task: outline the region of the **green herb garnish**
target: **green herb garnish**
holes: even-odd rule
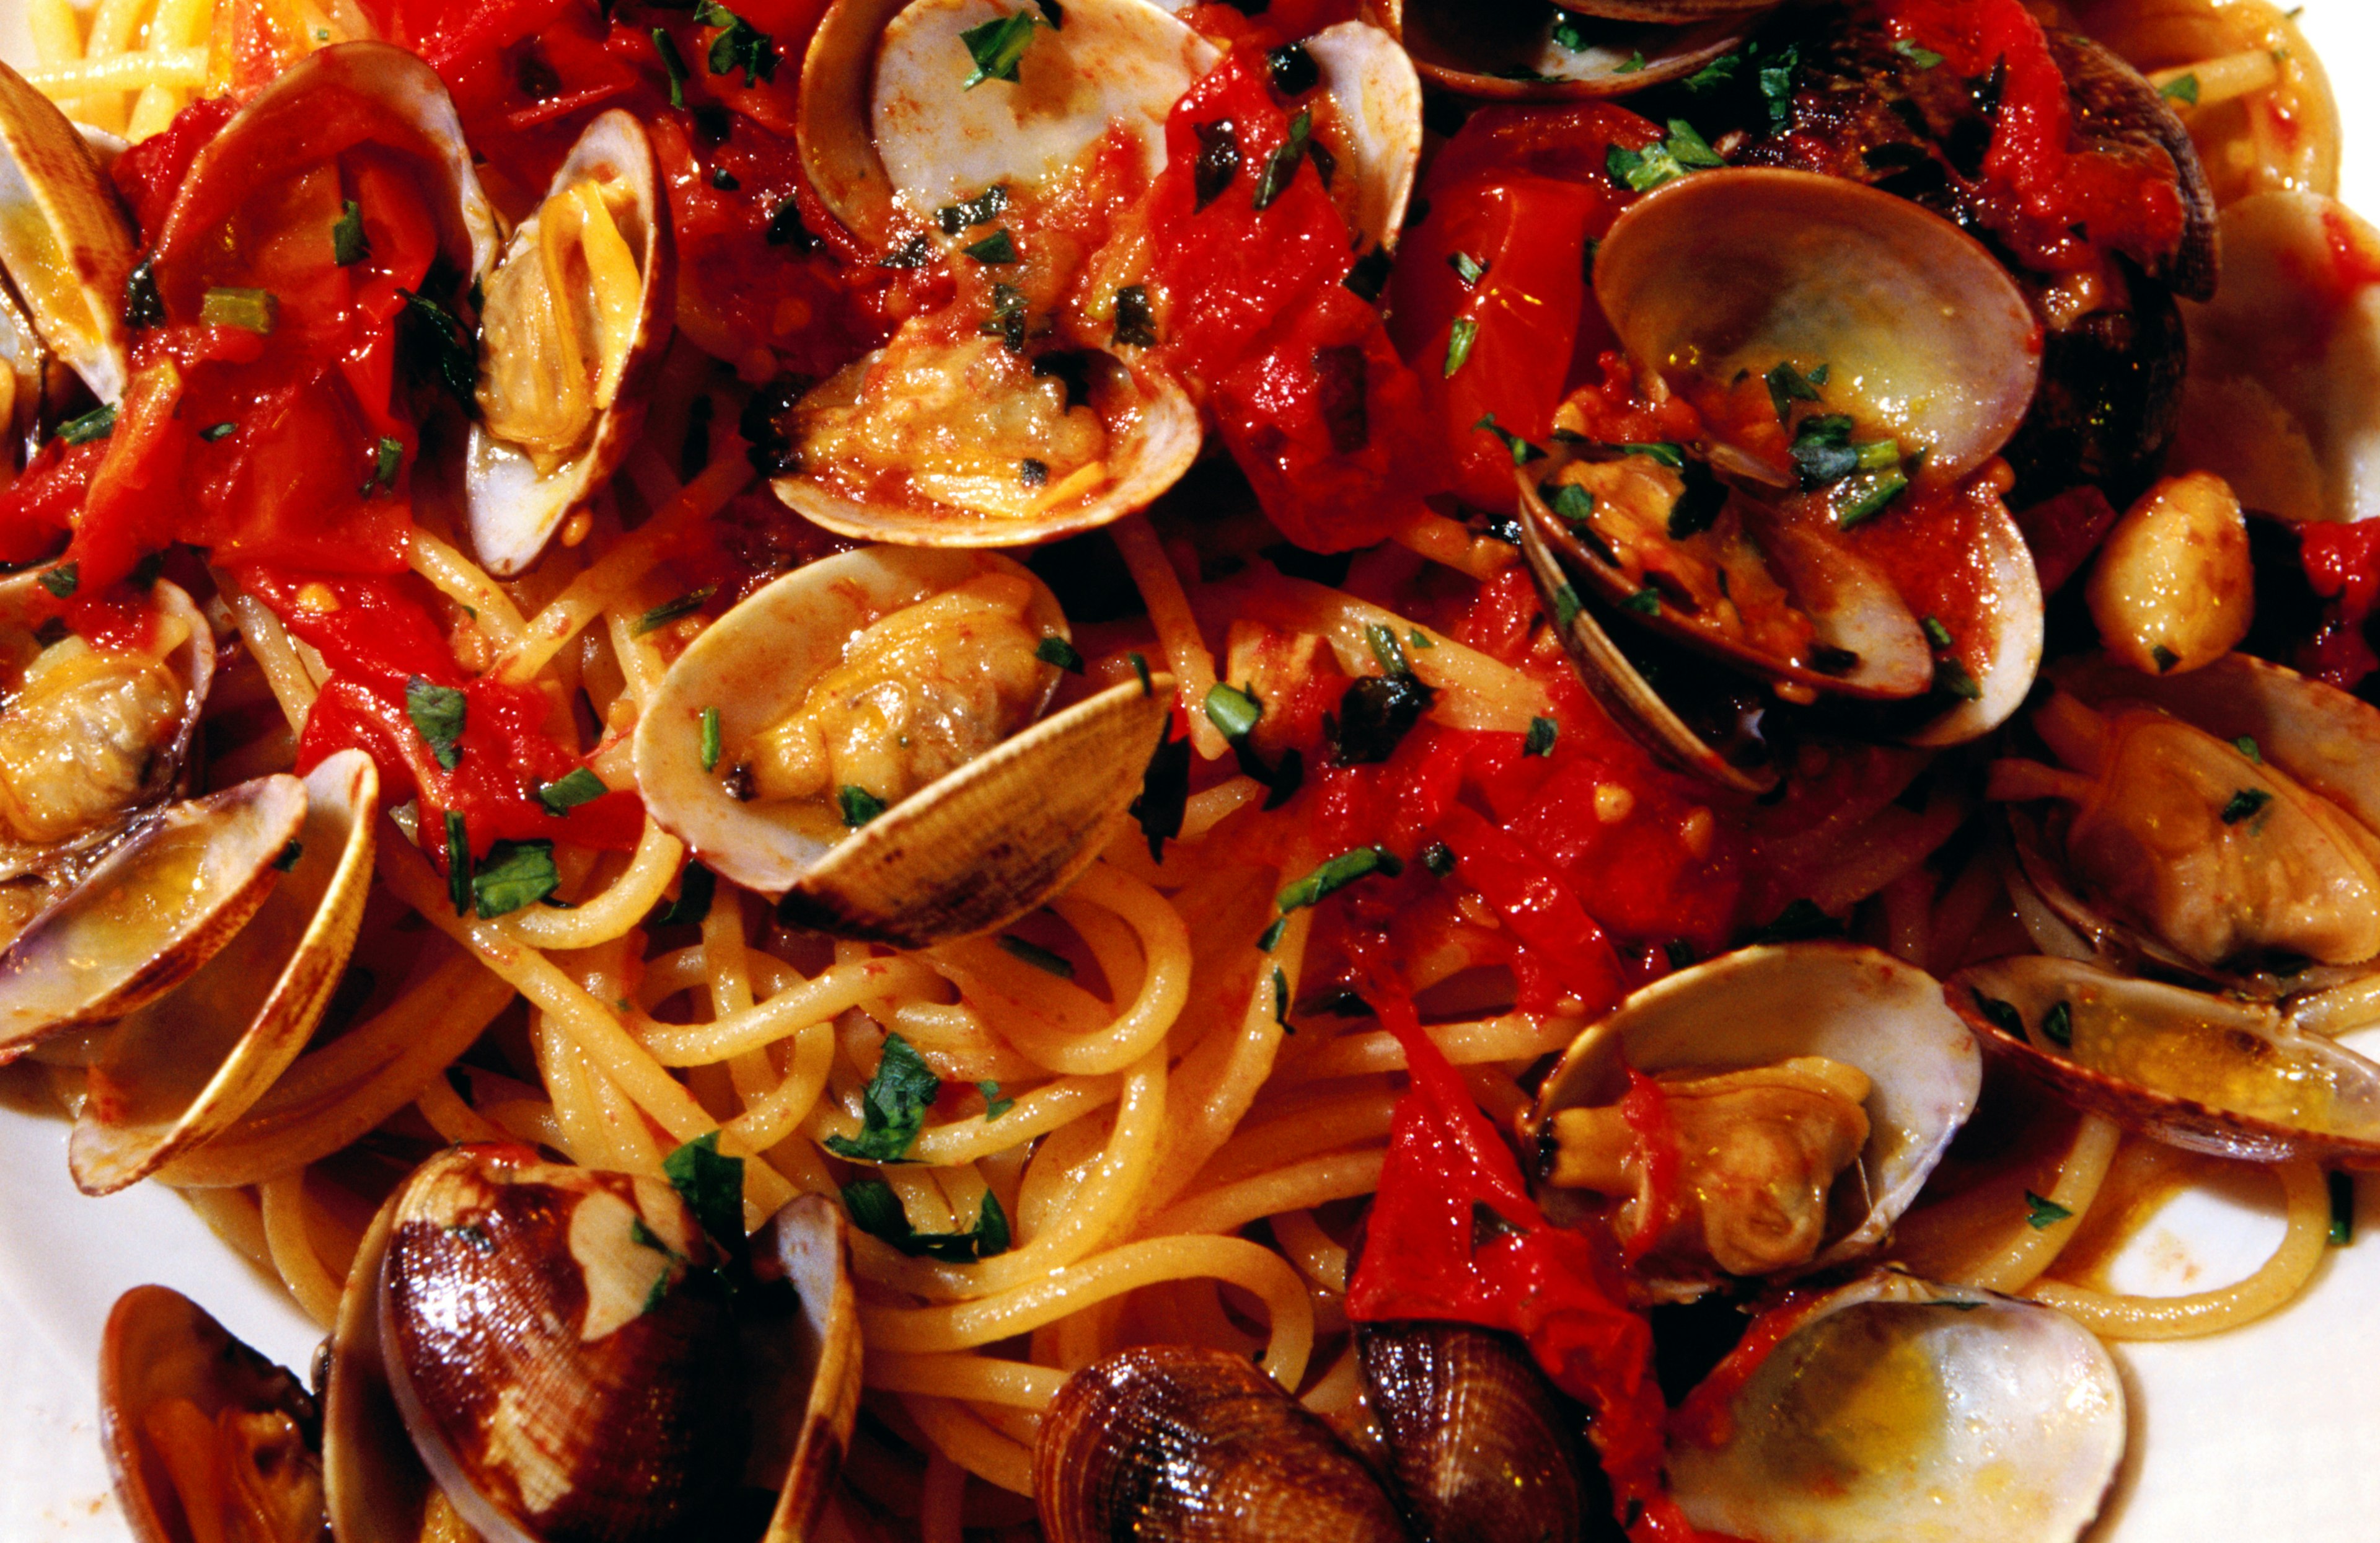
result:
[[[405,691],[407,717],[443,770],[454,771],[459,762],[459,737],[467,723],[468,699],[462,690],[433,684],[419,675],[408,678]]]
[[[854,784],[843,784],[838,791],[838,800],[843,821],[847,828],[857,829],[864,827],[882,814],[887,807],[883,801],[863,787]]]
[[[941,1081],[898,1032],[887,1035],[879,1066],[862,1092],[862,1133],[855,1139],[832,1135],[823,1143],[830,1151],[849,1159],[880,1163],[903,1160],[923,1124],[924,1113],[939,1095]]]
[[[469,881],[478,918],[491,920],[542,900],[558,889],[559,880],[550,840],[538,839],[517,842],[500,840],[493,843],[486,858],[478,865]]]

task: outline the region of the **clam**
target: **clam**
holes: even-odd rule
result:
[[[1525,1348],[1512,1337],[1456,1322],[1392,1321],[1359,1324],[1354,1330],[1371,1412],[1380,1426],[1396,1488],[1431,1543],[1494,1543],[1521,1537],[1546,1543],[1575,1543],[1585,1536],[1593,1509],[1581,1487],[1579,1435]]]
[[[1416,173],[1423,137],[1421,84],[1411,56],[1381,28],[1352,20],[1327,27],[1302,42],[1338,112],[1319,130],[1354,184],[1357,200],[1350,218],[1365,246],[1393,247],[1402,229]]]
[[[1448,0],[1372,0],[1366,11],[1401,40],[1422,74],[1439,86],[1471,97],[1535,101],[1620,96],[1692,74],[1740,45],[1770,0],[1584,0],[1557,7],[1530,0],[1494,0],[1488,4],[1460,5]]]
[[[998,187],[1023,191],[1064,170],[1108,135],[1123,135],[1135,147],[1144,174],[1153,177],[1165,162],[1164,124],[1174,103],[1222,56],[1220,51],[1150,0],[1075,0],[1063,7],[1063,26],[1053,28],[1025,0],[837,0],[822,16],[803,62],[797,137],[805,172],[829,211],[863,239],[889,248],[908,227],[930,225],[938,211]],[[1006,17],[1026,29],[1030,42],[1016,61],[1015,78],[966,82],[972,54],[962,33]]]
[[[304,1048],[337,987],[358,930],[371,878],[379,782],[374,762],[361,750],[348,749],[326,759],[303,778],[306,807],[294,845],[274,857],[286,869],[249,919],[182,985],[115,1024],[99,1046],[67,1153],[73,1177],[85,1193],[107,1194],[140,1180],[177,1152],[198,1146],[238,1118]]]
[[[1393,1504],[1362,1463],[1314,1415],[1242,1355],[1183,1345],[1153,1345],[1116,1352],[1088,1365],[1069,1379],[1044,1415],[1034,1457],[1034,1493],[1049,1543],[1103,1543],[1111,1538],[1246,1543],[1308,1537],[1348,1543],[1402,1543],[1409,1536]]]
[[[389,1200],[358,1254],[334,1332],[326,1418],[326,1477],[333,1526],[344,1543],[416,1537],[426,1516],[441,1512],[494,1542],[706,1536],[727,1522],[747,1484],[779,1491],[769,1543],[794,1543],[816,1522],[856,1413],[858,1351],[843,1223],[831,1201],[798,1198],[773,1221],[750,1282],[731,1297],[716,1270],[727,1260],[675,1191],[660,1181],[548,1163],[525,1146],[455,1148],[431,1160]]]
[[[2107,1349],[2082,1325],[2046,1306],[1879,1270],[1811,1302],[1778,1307],[1748,1331],[1745,1347],[1689,1397],[1679,1416],[1687,1433],[1672,1437],[1669,1470],[1673,1497],[1696,1528],[1777,1543],[2072,1543],[2096,1514],[2126,1446],[2126,1403],[2119,1373]]]
[[[1656,632],[1800,703],[1826,699],[1900,705],[1877,721],[1912,744],[1950,745],[1985,734],[2021,706],[2041,656],[2044,600],[2022,534],[1986,480],[1972,478],[2023,419],[2037,381],[2039,332],[2022,294],[1991,253],[1950,223],[1909,202],[1847,181],[1789,170],[1738,168],[1690,176],[1645,198],[1621,216],[1597,254],[1596,294],[1640,370],[1694,404],[1713,429],[1700,446],[1587,446],[1570,463],[1519,478],[1528,565],[1589,685],[1622,723],[1679,766],[1740,789],[1761,789],[1774,778],[1730,750],[1726,734],[1697,733],[1613,635],[1614,626]]]
[[[1963,1023],[1945,1007],[1934,978],[1876,951],[1843,943],[1810,942],[1742,950],[1673,975],[1635,993],[1577,1039],[1544,1083],[1524,1128],[1541,1152],[1536,1193],[1549,1218],[1566,1225],[1590,1215],[1610,1215],[1647,1294],[1657,1299],[1690,1300],[1726,1276],[1796,1274],[1873,1254],[1911,1203],[1973,1108],[1981,1088],[1982,1059]],[[1662,1195],[1630,1119],[1645,1120],[1645,1083],[1658,1091],[1654,1118],[1670,1132],[1679,1164]]]
[[[2380,233],[2337,200],[2311,192],[2258,192],[2225,208],[2220,218],[2226,282],[2208,304],[2185,306],[2191,367],[2183,395],[2174,468],[2212,471],[2225,478],[2249,507],[2297,522],[2362,520],[2380,516],[2380,287],[2372,281],[2380,255]]]
[[[612,109],[590,123],[556,173],[543,203],[514,232],[496,272],[485,283],[477,419],[470,432],[465,465],[467,508],[473,544],[492,574],[509,577],[530,566],[563,520],[609,478],[634,442],[643,419],[645,385],[669,335],[674,294],[672,239],[651,143],[634,115]]]
[[[46,644],[43,622],[58,609],[41,575],[27,574],[0,584],[0,681],[7,693],[0,712],[0,880],[66,873],[119,833],[128,819],[185,786],[200,714],[215,668],[214,638],[205,617],[182,589],[162,580],[152,587],[152,617],[137,638],[86,639],[73,633]]]
[[[128,343],[121,316],[125,286],[135,261],[133,234],[114,192],[82,138],[60,109],[11,68],[0,67],[0,261],[35,333],[47,350],[70,367],[103,404],[119,400],[129,379]]]
[[[1993,763],[1987,795],[2007,803],[2020,879],[2107,964],[2123,969],[2143,963],[2260,997],[2278,997],[2370,974],[2380,958],[2380,712],[2349,694],[2265,662],[2232,654],[2189,673],[2142,674],[2095,654],[2054,671],[2057,687],[2030,719],[2055,763],[2009,759]]]
[[[203,1309],[167,1287],[145,1284],[125,1294],[113,1306],[103,1331],[100,1369],[101,1438],[126,1523],[140,1543],[192,1543],[226,1537],[261,1543],[304,1543],[322,1536],[323,1507],[320,1419],[315,1402],[292,1375],[233,1337]],[[194,1518],[191,1510],[209,1505],[213,1513]]]
[[[1172,708],[1173,682],[1163,674],[1106,690],[1036,724],[1057,686],[1068,629],[1053,594],[1020,565],[992,553],[871,547],[810,564],[755,592],[706,631],[670,668],[638,729],[635,756],[649,810],[705,862],[732,881],[783,898],[787,918],[835,933],[913,946],[996,927],[1043,903],[1087,868],[1138,790],[1141,771]]]
[[[309,799],[304,783],[278,773],[165,808],[143,820],[74,886],[32,920],[0,956],[0,1060],[9,1059],[74,1027],[116,1019],[165,995],[212,958],[264,903],[282,876],[278,865],[306,819]]]
[[[2282,1008],[2122,976],[2081,961],[2035,954],[1970,967],[1945,984],[1946,998],[1993,1051],[2065,1099],[2167,1144],[2230,1158],[2271,1161],[2301,1156],[2358,1169],[2380,1168],[2380,1064],[2302,1027]]]

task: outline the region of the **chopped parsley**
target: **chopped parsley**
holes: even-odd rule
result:
[[[712,1130],[673,1150],[663,1160],[663,1173],[706,1233],[733,1257],[745,1247],[743,1196],[744,1159],[719,1154],[720,1133]]]
[[[1493,413],[1488,413],[1474,424],[1474,431],[1488,431],[1506,446],[1515,467],[1523,466],[1533,460],[1545,457],[1547,452],[1498,425]]]
[[[1887,470],[1863,472],[1841,482],[1835,513],[1839,529],[1850,529],[1880,514],[1903,493],[1911,484],[1908,476],[1897,468]]]
[[[707,706],[701,710],[698,722],[698,753],[701,769],[708,773],[715,769],[722,752],[720,711],[714,706]]]
[[[2236,791],[2221,812],[2221,819],[2226,825],[2236,825],[2252,818],[2271,802],[2273,795],[2266,790],[2249,788]]]
[[[455,916],[462,917],[469,911],[472,899],[471,857],[465,815],[460,810],[447,809],[443,817],[446,849],[448,895]]]
[[[1910,60],[1922,69],[1933,69],[1944,62],[1944,55],[1923,46],[1910,39],[1900,39],[1893,44],[1895,51]]]
[[[1014,957],[1054,976],[1072,980],[1075,972],[1072,963],[1058,954],[1014,935],[1002,934],[997,941],[1001,948]]]
[[[650,927],[697,926],[706,919],[715,898],[716,878],[712,871],[700,862],[688,861],[680,878],[677,896],[656,908],[649,923]]]
[[[1301,109],[1290,121],[1283,142],[1269,154],[1256,184],[1252,207],[1260,212],[1268,208],[1286,191],[1293,180],[1297,169],[1304,160],[1311,134],[1312,117],[1310,110]]]
[[[608,788],[589,768],[580,766],[557,781],[540,784],[536,795],[547,812],[557,817],[606,795]]]
[[[883,801],[863,787],[854,784],[843,784],[838,791],[838,800],[842,820],[846,827],[855,830],[864,827],[881,815],[887,807]]]
[[[1682,117],[1669,120],[1669,134],[1663,140],[1639,151],[1613,145],[1607,151],[1606,168],[1614,180],[1636,192],[1648,192],[1682,177],[1693,170],[1718,168],[1726,164],[1697,130]]]
[[[920,233],[897,246],[877,261],[876,267],[903,270],[921,268],[931,259],[932,249],[929,237]]]
[[[1015,265],[1021,260],[1009,230],[1002,225],[989,236],[962,248],[965,254],[979,263],[988,266]]]
[[[719,586],[712,584],[701,587],[652,607],[641,614],[632,626],[632,636],[642,637],[698,610],[716,594]]]
[[[210,426],[200,431],[200,440],[211,443],[218,442],[236,431],[237,424],[231,421],[224,421]]]
[[[116,421],[117,408],[115,404],[108,404],[60,424],[57,437],[69,446],[77,446],[105,439],[111,436]]]
[[[984,1117],[987,1122],[996,1121],[1014,1106],[1015,1099],[1002,1097],[998,1081],[983,1080],[976,1083],[977,1089],[986,1100],[986,1110]]]
[[[1277,909],[1284,916],[1299,908],[1318,905],[1322,899],[1375,872],[1391,878],[1402,872],[1403,863],[1386,849],[1377,846],[1361,846],[1335,857],[1280,891],[1276,897]]]
[[[1948,650],[1955,646],[1955,638],[1948,628],[1937,617],[1929,614],[1922,618],[1921,626],[1931,646],[1937,650]]]
[[[1449,263],[1465,286],[1476,286],[1487,272],[1487,266],[1464,252],[1459,250],[1449,255]]]
[[[1086,666],[1083,657],[1064,637],[1050,633],[1040,639],[1035,650],[1038,661],[1074,674],[1083,674]]]
[[[994,184],[974,199],[941,208],[937,213],[937,220],[943,234],[956,236],[965,229],[991,223],[1007,208],[1009,192],[1005,184]]]
[[[694,10],[694,19],[698,25],[722,29],[710,46],[707,61],[710,73],[716,77],[742,70],[745,87],[749,90],[761,81],[772,79],[780,59],[771,35],[759,30],[742,17],[711,0],[698,0]]]
[[[1425,848],[1420,855],[1420,859],[1426,870],[1435,876],[1442,878],[1449,876],[1454,871],[1457,860],[1451,847],[1442,842],[1436,842]]]
[[[353,200],[345,200],[343,203],[343,213],[332,229],[334,261],[339,266],[351,266],[362,261],[370,255],[370,246],[361,217],[360,203]]]
[[[40,583],[53,596],[61,599],[69,598],[77,592],[79,583],[78,562],[67,562],[44,570],[39,577]]]
[[[1765,380],[1772,404],[1781,423],[1790,419],[1791,404],[1796,401],[1815,403],[1820,400],[1819,385],[1823,383],[1828,368],[1823,365],[1810,375],[1805,375],[1790,362],[1780,362],[1767,373]]]
[[[2158,89],[2162,99],[2194,107],[2200,102],[2201,83],[2195,72],[2187,72],[2170,80]]]
[[[1019,67],[1035,31],[1046,23],[1033,13],[1019,11],[964,30],[960,35],[975,67],[962,81],[963,90],[971,90],[989,80],[1017,81]]]
[[[359,491],[361,496],[369,498],[380,492],[393,489],[402,464],[404,447],[401,442],[392,437],[382,436],[378,442],[367,480]]]
[[[1012,1241],[1011,1227],[995,1194],[986,1190],[974,1226],[964,1233],[923,1233],[912,1229],[896,1194],[882,1179],[862,1178],[842,1187],[842,1197],[854,1225],[907,1255],[956,1264],[972,1263],[1007,1252]]]
[[[902,1035],[887,1034],[879,1065],[862,1093],[862,1131],[856,1139],[832,1135],[823,1143],[830,1151],[849,1159],[880,1163],[903,1160],[923,1124],[924,1113],[940,1094],[940,1080]]]
[[[537,839],[518,842],[497,840],[469,877],[476,915],[482,920],[493,919],[540,901],[559,888],[559,879],[550,840]]]
[[[1539,484],[1539,494],[1553,513],[1572,526],[1585,526],[1591,520],[1596,509],[1596,495],[1577,484],[1548,481]]]
[[[2259,745],[2253,737],[2243,735],[2232,741],[2234,747],[2246,759],[2252,763],[2262,765],[2263,759]]]
[[[1185,817],[1192,747],[1187,737],[1174,739],[1170,715],[1160,742],[1144,771],[1141,792],[1129,809],[1148,843],[1152,860],[1161,863],[1164,841],[1178,837]]]
[[[1476,338],[1479,324],[1471,318],[1458,318],[1451,324],[1442,367],[1442,377],[1451,378],[1460,371],[1467,361]]]
[[[663,29],[654,28],[649,30],[651,42],[666,73],[668,101],[671,107],[682,109],[686,105],[684,86],[688,73],[686,65],[674,42]]]
[[[2036,1231],[2041,1231],[2071,1219],[2074,1213],[2069,1209],[2027,1189],[2024,1193],[2028,1224]]]
[[[478,366],[476,335],[446,306],[424,294],[399,290],[405,308],[400,320],[400,358],[410,378],[419,380],[426,376],[448,394],[467,417],[477,418],[479,411],[475,394]]]
[[[1985,1020],[2007,1034],[2019,1039],[2025,1038],[2025,1029],[2021,1014],[2013,1003],[1986,995],[1978,990],[1972,992],[1978,1011]]]
[[[1193,164],[1194,213],[1204,210],[1225,191],[1236,176],[1242,160],[1234,122],[1227,118],[1196,125],[1194,128],[1200,146]]]
[[[1532,717],[1524,746],[1524,755],[1538,757],[1550,757],[1557,740],[1558,727],[1554,721],[1544,717]]]
[[[2333,1246],[2345,1246],[2352,1243],[2354,1234],[2355,1186],[2353,1174],[2343,1171],[2332,1171],[2326,1174],[2330,1217],[2326,1241]]]
[[[452,772],[459,763],[459,738],[467,722],[468,699],[462,690],[432,684],[418,674],[407,679],[405,700],[409,720],[442,768]]]
[[[2053,1005],[2045,1014],[2042,1021],[2042,1035],[2052,1043],[2062,1048],[2070,1048],[2072,1041],[2072,1015],[2070,1004],[2063,1000]]]

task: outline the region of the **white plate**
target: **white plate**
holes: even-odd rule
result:
[[[2380,1177],[2364,1182],[2357,1245],[2331,1252],[2309,1293],[2286,1312],[2245,1330],[2210,1340],[2118,1347],[2132,1401],[2132,1441],[2124,1476],[2091,1543],[2365,1543],[2380,1535]],[[67,1176],[64,1126],[0,1109],[0,1543],[120,1543],[126,1535],[97,1447],[93,1384],[101,1328],[115,1297],[142,1282],[166,1282],[198,1299],[242,1338],[302,1373],[320,1335],[281,1292],[241,1262],[175,1197],[148,1185],[103,1201],[79,1197]],[[2152,1226],[2129,1290],[2197,1290],[2246,1273],[2278,1236],[2278,1221],[2256,1208],[2195,1197],[2172,1208]],[[2380,14],[2364,0],[2311,0],[2302,24],[2328,64],[2345,118],[2348,201],[2380,214],[2380,92],[2367,93],[2365,66],[2380,63]],[[0,56],[25,58],[24,0],[0,0]]]

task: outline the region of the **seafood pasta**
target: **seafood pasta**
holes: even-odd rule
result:
[[[141,1539],[1474,1537],[2076,1539],[2125,1462],[2126,1395],[2106,1342],[2216,1333],[2285,1307],[2351,1227],[2354,1172],[2380,1164],[2380,1067],[2336,1041],[2380,1014],[2380,747],[2369,435],[2380,237],[2339,203],[2331,90],[2290,18],[2260,0],[1579,0],[1575,6],[1097,0],[30,0],[40,69],[0,75],[0,397],[9,426],[0,497],[0,1065],[61,1107],[79,1186],[171,1185],[326,1330],[310,1388],[160,1286],[117,1303],[101,1370],[107,1454]],[[2110,1262],[2178,1190],[2245,1182],[2270,1195],[2283,1237],[2245,1278],[2176,1297],[2118,1291]]]

